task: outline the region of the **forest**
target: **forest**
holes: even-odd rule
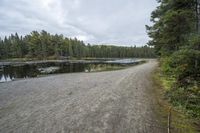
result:
[[[154,24],[146,27],[148,34],[151,39],[148,44],[154,47],[157,55],[160,56],[161,74],[164,75],[168,88],[166,92],[166,95],[169,99],[176,107],[180,107],[192,116],[200,119],[200,8],[200,4],[199,0],[158,0],[159,6],[152,12],[151,16],[151,20]]]
[[[95,58],[118,58],[137,57],[150,58],[155,57],[154,50],[155,49],[147,46],[139,47],[134,46],[134,47],[115,46],[113,45],[96,45],[86,44],[82,41],[80,41],[75,38],[73,39],[65,37],[62,35],[56,35],[58,34],[53,35],[43,30],[41,32],[33,31],[28,35],[24,36],[20,36],[16,33],[4,38],[5,39],[0,39],[0,59],[21,58],[27,58],[46,59],[50,59],[71,58],[71,57],[78,58],[90,57]]]

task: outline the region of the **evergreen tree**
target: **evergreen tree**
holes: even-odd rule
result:
[[[150,46],[154,46],[157,54],[161,56],[162,60],[161,65],[162,71],[166,76],[175,78],[175,83],[171,85],[171,89],[168,92],[168,96],[170,96],[171,101],[176,104],[181,105],[187,110],[194,116],[200,117],[199,106],[198,106],[200,94],[200,61],[200,32],[199,23],[200,17],[199,0],[158,0],[160,4],[154,12],[153,10],[151,17],[151,21],[154,23],[153,26],[146,26],[148,33],[149,37],[153,39],[149,43]],[[191,96],[199,98],[197,99],[190,99]],[[190,102],[187,101],[190,100]]]
[[[1,58],[24,58],[22,57],[31,58],[45,59],[50,58],[71,57],[84,58],[82,57],[113,58],[117,58],[138,57],[155,57],[154,53],[154,49],[146,46],[142,47],[121,47],[109,45],[89,45],[91,44],[86,45],[83,41],[80,41],[76,38],[73,39],[64,37],[63,35],[59,35],[57,34],[53,35],[43,30],[40,32],[34,31],[29,35],[27,35],[23,37],[21,36],[19,37],[17,33],[15,35],[11,34],[11,36],[7,37],[6,36],[4,40],[0,40],[0,45],[1,51],[0,49]]]

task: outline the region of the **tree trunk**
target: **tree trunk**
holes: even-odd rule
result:
[[[200,34],[200,0],[196,0],[196,11],[197,21],[196,25],[197,33]]]
[[[196,15],[197,19],[196,26],[197,34],[200,34],[200,0],[196,0]],[[198,61],[199,60],[195,59],[195,69],[197,69],[198,65]]]

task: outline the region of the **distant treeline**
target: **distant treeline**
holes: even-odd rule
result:
[[[34,31],[29,35],[24,36],[20,36],[16,33],[2,39],[0,37],[0,58],[2,59],[17,58],[32,58],[45,59],[50,58],[71,57],[81,58],[84,57],[92,57],[103,58],[110,57],[108,58],[116,57],[120,58],[133,57],[143,57],[147,58],[150,57],[155,57],[154,53],[154,49],[147,46],[139,47],[133,46],[135,47],[129,47],[101,45],[94,45],[86,44],[82,41],[80,41],[75,38],[73,39],[65,37],[62,35],[56,35],[58,34],[53,35],[43,30],[40,32]]]

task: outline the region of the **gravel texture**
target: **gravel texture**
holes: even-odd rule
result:
[[[159,122],[156,118],[158,117],[155,112],[155,100],[153,96],[153,85],[151,79],[151,73],[157,65],[156,60],[149,60],[147,63],[126,69],[115,71],[88,73],[77,73],[54,75],[45,77],[28,79],[4,83],[0,83],[0,132],[3,133],[13,132],[20,133],[93,133],[160,133],[165,133],[167,130],[161,127]]]

